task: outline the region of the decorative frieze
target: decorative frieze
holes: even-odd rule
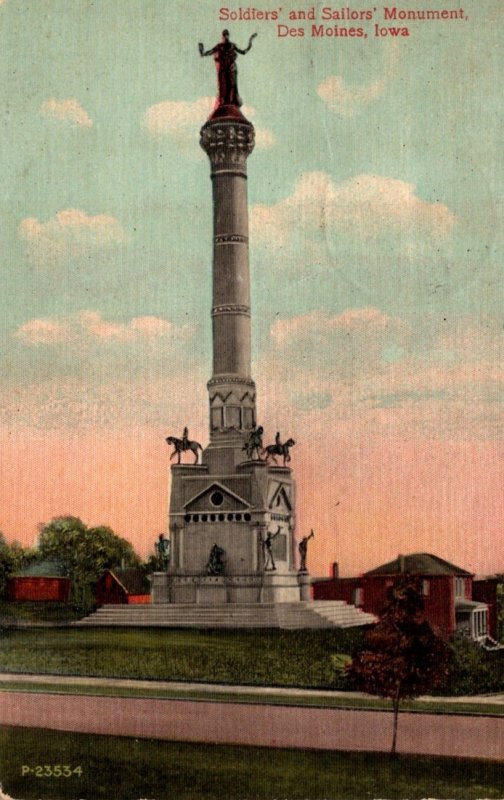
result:
[[[249,240],[247,236],[236,234],[219,234],[214,237],[214,244],[218,245],[239,244],[248,244]]]
[[[249,123],[212,121],[202,126],[200,144],[208,155],[214,169],[222,166],[239,167],[245,170],[246,160],[248,156],[253,150],[255,142],[255,132],[253,126]]]
[[[250,317],[250,307],[245,305],[235,304],[227,304],[223,305],[216,306],[212,308],[212,316],[215,316],[228,314],[238,314],[248,316]]]

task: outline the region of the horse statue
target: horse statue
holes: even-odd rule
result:
[[[248,459],[252,461],[254,452],[256,453],[258,460],[262,460],[260,454],[263,447],[262,441],[262,437],[264,430],[262,426],[254,427],[254,428],[249,434],[248,438],[242,448],[246,453]]]
[[[278,455],[283,457],[283,466],[286,466],[287,463],[291,461],[289,450],[291,448],[295,445],[295,441],[291,437],[285,442],[281,444],[277,433],[276,442],[277,443],[269,445],[262,450],[262,454],[266,454],[265,460],[267,464],[271,457],[276,465],[278,465],[277,459],[274,457]]]
[[[171,461],[176,454],[178,458],[177,464],[181,464],[181,454],[187,451],[191,451],[195,457],[194,463],[198,464],[198,450],[203,450],[202,446],[198,442],[188,439],[188,431],[185,427],[182,438],[178,438],[173,436],[168,436],[165,440],[169,445],[173,445],[174,449],[170,457]]]

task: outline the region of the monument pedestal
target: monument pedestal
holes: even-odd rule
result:
[[[193,575],[176,576],[163,573],[154,573],[152,587],[153,603],[158,604],[168,603],[206,605],[267,603],[280,603],[295,602],[301,600],[299,583],[296,575],[291,573],[278,574],[269,572],[262,574],[238,575],[231,576]]]

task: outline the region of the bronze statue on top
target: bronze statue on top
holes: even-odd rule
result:
[[[254,452],[256,453],[257,460],[261,460],[261,456],[260,454],[263,448],[262,438],[264,431],[263,426],[255,426],[250,432],[246,441],[242,448],[246,453],[248,459],[252,461]]]
[[[276,457],[278,455],[283,457],[283,466],[287,466],[285,465],[292,460],[289,451],[295,444],[295,441],[291,438],[290,438],[282,444],[279,431],[277,432],[275,438],[275,443],[267,446],[262,450],[262,454],[266,454],[266,464],[271,457],[275,465],[278,465]]]
[[[191,451],[195,457],[194,463],[198,464],[198,451],[203,449],[199,443],[188,438],[188,431],[187,427],[184,427],[182,438],[178,438],[173,436],[168,436],[165,440],[169,445],[173,445],[174,449],[170,457],[170,461],[175,456],[177,456],[177,464],[181,464],[181,454],[187,451]]]
[[[218,106],[229,105],[240,107],[242,102],[238,92],[236,59],[238,53],[244,55],[251,49],[253,39],[258,35],[255,33],[251,36],[247,47],[243,50],[229,40],[229,31],[225,29],[222,33],[222,41],[217,44],[212,48],[206,51],[204,49],[203,42],[198,44],[201,57],[213,55],[216,64],[218,81]]]

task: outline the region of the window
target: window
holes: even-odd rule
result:
[[[211,494],[210,498],[212,505],[216,506],[217,507],[221,506],[224,500],[224,497],[221,491],[216,490]]]

